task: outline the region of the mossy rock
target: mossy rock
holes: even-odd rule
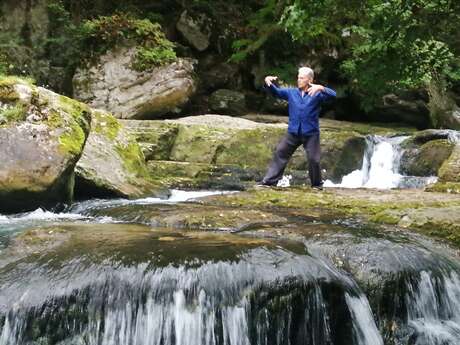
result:
[[[439,174],[438,174],[440,182],[460,182],[460,145],[458,142],[454,147],[450,156],[446,159],[442,165],[439,170]]]
[[[398,225],[438,238],[446,239],[460,248],[460,199],[454,194],[427,192],[420,190],[386,190],[327,188],[322,193],[309,188],[292,187],[286,188],[253,189],[242,193],[219,196],[213,196],[200,200],[204,204],[224,206],[241,207],[252,209],[259,209],[296,210],[296,214],[306,216],[320,212],[322,214],[334,213],[336,217],[343,218],[351,217],[385,224]]]
[[[447,193],[460,194],[460,183],[458,182],[437,182],[436,184],[430,185],[425,188],[425,191],[434,192],[440,192]]]
[[[156,161],[148,161],[149,172],[152,179],[169,188],[196,189],[238,190],[244,190],[253,185],[255,180],[259,180],[263,177],[261,173],[256,170],[243,168],[230,164],[216,164],[166,161]]]
[[[126,121],[128,128],[136,137],[138,141],[152,160],[196,163],[227,167],[233,166],[235,170],[245,169],[252,175],[258,177],[264,174],[272,158],[274,150],[282,137],[286,132],[286,125],[280,124],[263,124],[239,118],[215,115],[201,115],[176,120],[158,121]],[[395,129],[329,120],[322,120],[321,145],[323,151],[321,165],[325,172],[323,177],[337,181],[343,176],[361,167],[365,148],[365,135],[370,133],[389,134],[396,134]],[[301,147],[294,154],[286,170],[286,174],[296,176],[292,183],[306,183],[307,162],[304,151]],[[235,180],[226,179],[224,184],[234,186],[240,174],[236,173]],[[241,186],[245,185],[244,181]]]
[[[126,131],[121,123],[109,113],[99,110],[94,110],[92,118],[92,130],[90,134],[82,156],[76,167],[76,193],[78,197],[119,197],[136,198],[144,196],[155,196],[167,194],[159,185],[155,185],[150,179],[142,152],[136,140]]]
[[[400,169],[403,174],[414,176],[430,176],[437,175],[439,169],[446,159],[451,155],[454,145],[453,143],[446,139],[429,140],[418,148],[406,149],[401,158]]]
[[[178,124],[164,122],[145,120],[140,121],[138,120],[119,120],[129,132],[134,136],[141,147],[146,160],[168,160],[171,154],[171,151],[177,136],[179,128]]]
[[[74,167],[81,155],[90,129],[90,109],[83,104],[40,87],[33,86],[30,81],[19,79],[15,77],[0,78],[0,89],[9,91],[3,93],[0,97],[0,104],[7,107],[0,111],[0,115],[4,120],[0,127],[0,142],[3,149],[0,153],[0,159],[3,163],[0,168],[0,212],[16,212],[36,209],[37,207],[50,208],[64,204],[69,204],[73,198],[74,174]]]

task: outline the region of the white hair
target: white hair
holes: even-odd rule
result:
[[[307,67],[301,67],[298,69],[298,73],[301,75],[305,75],[309,77],[313,80],[314,78],[314,72],[311,68]]]

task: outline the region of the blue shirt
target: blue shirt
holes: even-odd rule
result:
[[[269,89],[274,96],[288,101],[289,117],[288,132],[295,135],[309,135],[319,133],[319,115],[321,107],[321,103],[326,100],[336,96],[336,92],[334,90],[325,87],[324,91],[319,92],[313,96],[310,96],[305,92],[303,97],[302,92],[299,88],[278,88],[272,83]]]

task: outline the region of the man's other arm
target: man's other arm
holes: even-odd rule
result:
[[[314,96],[318,94],[318,98],[322,101],[335,97],[336,97],[336,92],[332,89],[326,87],[322,85],[316,84],[310,84],[310,86],[308,90],[308,94],[311,96]]]

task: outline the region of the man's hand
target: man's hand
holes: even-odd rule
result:
[[[265,79],[265,84],[270,87],[271,86],[273,81],[279,78],[275,76],[266,76]]]
[[[317,84],[311,84],[310,82],[310,86],[307,91],[307,92],[309,96],[313,96],[320,92],[324,91],[324,86]]]

